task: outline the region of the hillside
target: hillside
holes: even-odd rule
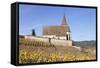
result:
[[[70,61],[74,61],[89,60],[94,60],[96,59],[95,52],[93,53],[92,51],[94,50],[89,49],[91,50],[86,49],[82,49],[80,50],[72,46],[56,46],[52,44],[43,42],[44,41],[33,40],[21,38],[19,40],[19,63],[25,64],[26,63],[43,63],[47,62],[45,63],[52,62],[59,62]]]
[[[77,46],[84,47],[96,47],[96,41],[94,40],[90,40],[92,41],[73,41],[73,46]]]

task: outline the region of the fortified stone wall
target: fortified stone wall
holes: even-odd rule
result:
[[[72,46],[72,41],[68,40],[63,40],[51,39],[51,43],[58,46]]]
[[[53,44],[59,46],[72,46],[72,41],[70,40],[65,40],[55,39],[51,39],[42,37],[30,36],[24,36],[26,40],[27,39],[33,39],[39,41],[41,41]]]

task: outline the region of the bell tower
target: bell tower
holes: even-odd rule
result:
[[[66,40],[71,40],[71,32],[68,24],[68,20],[66,18],[65,14],[64,14],[61,25],[62,26],[66,27]]]

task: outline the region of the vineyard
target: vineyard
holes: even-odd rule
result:
[[[56,62],[70,61],[74,61],[87,60],[92,60],[96,59],[95,55],[90,54],[87,50],[87,53],[86,50],[79,51],[79,50],[74,48],[71,46],[56,46],[52,44],[41,41],[28,39],[20,38],[19,39],[19,62],[20,64],[35,63],[41,63]]]

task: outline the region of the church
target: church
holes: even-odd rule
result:
[[[66,40],[71,40],[71,32],[70,28],[68,24],[68,18],[67,20],[65,14],[62,19],[62,21],[60,25],[48,26],[44,26],[43,29],[43,37],[51,38],[55,39]]]
[[[57,25],[54,25],[50,26],[52,25],[47,26],[43,26],[43,33],[42,31],[43,35],[42,37],[40,36],[36,36],[34,28],[32,31],[32,35],[28,35],[24,36],[26,40],[27,39],[32,39],[30,40],[34,39],[35,40],[44,42],[52,44],[59,46],[72,46],[71,32],[70,28],[68,24],[68,18],[67,20],[65,14],[62,19],[61,24]]]

